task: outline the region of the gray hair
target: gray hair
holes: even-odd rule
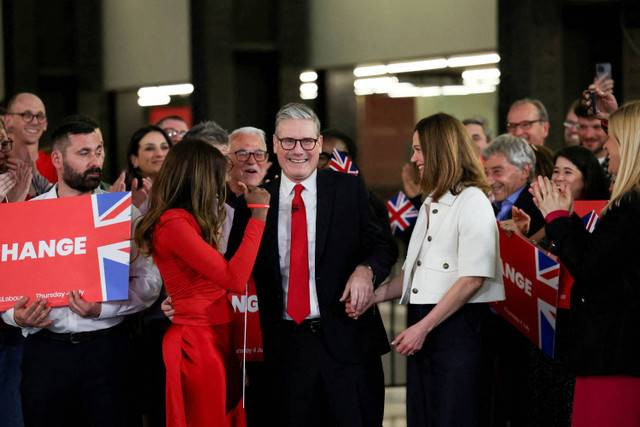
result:
[[[484,118],[480,116],[477,116],[473,117],[467,118],[462,121],[463,125],[477,125],[481,127],[487,139],[490,140],[491,137],[487,119]]]
[[[515,101],[511,105],[509,109],[510,111],[513,107],[521,105],[528,104],[533,105],[536,109],[538,113],[538,119],[545,122],[549,122],[549,116],[546,108],[540,100],[536,99],[527,98],[523,98]]]
[[[494,155],[500,154],[504,155],[508,162],[522,171],[527,165],[530,167],[529,180],[533,180],[535,176],[535,171],[536,157],[534,151],[524,139],[510,134],[503,134],[498,136],[483,150],[482,154],[485,160]]]
[[[320,130],[321,128],[319,119],[313,110],[304,104],[298,103],[288,103],[280,109],[276,115],[275,124],[275,128],[277,132],[279,123],[284,120],[295,119],[312,120],[316,127],[317,134],[320,134]]]
[[[205,121],[199,123],[191,128],[184,136],[184,138],[195,138],[203,140],[206,142],[215,146],[219,145],[228,146],[229,142],[229,137],[226,131],[214,121]]]
[[[258,136],[266,150],[266,136],[265,132],[261,129],[255,127],[247,126],[236,129],[229,134],[229,139],[230,143],[236,137],[243,134],[254,135]]]

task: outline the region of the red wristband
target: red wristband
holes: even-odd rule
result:
[[[252,203],[246,205],[248,206],[246,207],[251,208],[268,208],[271,206],[268,204],[250,204]]]
[[[555,210],[546,215],[544,219],[546,223],[550,223],[556,219],[570,216],[570,212],[567,210]]]

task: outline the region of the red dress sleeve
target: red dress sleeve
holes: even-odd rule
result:
[[[265,225],[264,221],[251,218],[246,227],[241,244],[231,260],[227,261],[220,252],[205,242],[201,235],[199,228],[190,214],[186,214],[167,219],[157,231],[159,239],[163,241],[162,234],[166,239],[168,249],[173,256],[180,259],[187,265],[201,275],[231,292],[242,293],[253,269]]]

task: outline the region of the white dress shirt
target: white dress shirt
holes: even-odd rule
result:
[[[284,309],[283,318],[291,320],[291,318],[287,313],[287,305],[289,276],[291,229],[291,210],[295,183],[282,174],[279,192],[278,231],[278,237],[279,259],[284,299]],[[319,318],[320,314],[316,289],[315,274],[316,223],[317,203],[317,185],[316,180],[317,174],[315,170],[309,177],[300,183],[304,187],[301,196],[305,205],[307,228],[309,271],[309,280],[310,312],[307,318]]]
[[[423,304],[437,304],[456,281],[461,277],[485,277],[482,287],[471,298],[468,302],[487,302],[505,300],[497,224],[489,199],[481,190],[475,187],[467,187],[458,196],[447,192],[436,203],[428,196],[421,207],[409,245],[404,266],[403,289],[400,303]]]
[[[131,249],[131,260],[129,272],[129,299],[124,301],[106,302],[101,303],[101,312],[98,318],[85,318],[73,312],[67,307],[57,307],[50,310],[49,319],[54,322],[47,329],[53,332],[60,333],[86,332],[110,328],[120,323],[125,315],[137,312],[151,305],[158,298],[162,285],[162,279],[157,268],[150,257],[140,255],[136,257],[137,251],[133,243]],[[33,201],[57,198],[57,184],[47,192],[31,200]],[[18,326],[14,320],[14,310],[12,308],[2,313],[2,318],[7,324]],[[140,214],[138,210],[132,205],[132,230]],[[28,328],[21,328],[24,336],[33,333],[38,332],[40,328]],[[94,191],[94,195],[105,192],[99,189]],[[64,282],[64,277],[52,278]]]

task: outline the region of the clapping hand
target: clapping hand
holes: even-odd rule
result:
[[[513,205],[512,210],[512,218],[508,220],[500,221],[499,223],[501,228],[509,233],[515,232],[517,234],[525,236],[528,234],[530,227],[531,219],[529,215],[521,209]]]
[[[542,214],[545,218],[549,213],[559,210],[563,210],[570,211],[572,206],[572,194],[567,185],[559,186],[554,185],[547,177],[538,176],[537,181],[533,182],[531,187],[529,190],[533,197],[534,202]]]

